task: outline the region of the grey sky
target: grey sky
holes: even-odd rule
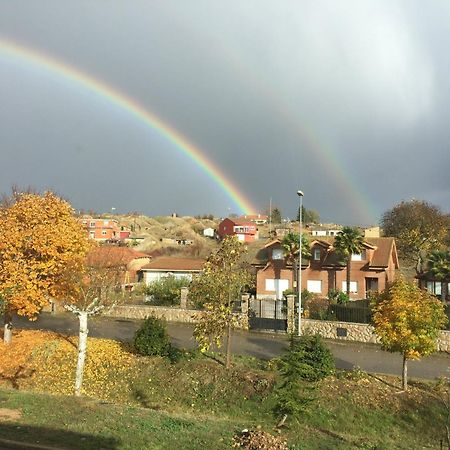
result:
[[[260,211],[267,209],[270,197],[286,217],[293,217],[297,207],[296,189],[305,191],[304,206],[318,210],[323,220],[345,223],[377,223],[382,212],[403,199],[423,198],[449,211],[450,191],[449,113],[450,87],[448,44],[450,40],[450,4],[443,0],[424,3],[419,1],[262,1],[92,1],[0,0],[0,37],[51,56],[112,85],[144,105],[198,146]],[[0,51],[0,191],[7,191],[13,183],[53,189],[70,200],[75,207],[107,212],[114,205],[118,212],[139,211],[149,214],[185,214],[212,213],[223,215],[238,209],[208,176],[161,135],[103,99],[58,77],[10,58]]]

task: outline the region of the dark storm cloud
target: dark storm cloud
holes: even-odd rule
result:
[[[445,2],[428,4],[425,9],[420,2],[368,1],[270,1],[216,2],[206,1],[114,2],[0,1],[0,35],[55,56],[116,87],[142,103],[194,142],[261,209],[267,208],[270,196],[286,216],[293,217],[297,207],[296,189],[304,189],[306,206],[319,210],[325,220],[347,223],[376,222],[380,214],[399,200],[415,197],[438,203],[447,211],[450,198],[448,135],[449,74],[447,53],[449,8]],[[169,142],[119,109],[73,85],[0,56],[0,93],[3,105],[0,114],[2,165],[0,169],[0,190],[7,190],[11,183],[51,187],[71,199],[77,208],[126,211],[139,210],[145,213],[226,213],[233,204],[191,160],[179,154]]]

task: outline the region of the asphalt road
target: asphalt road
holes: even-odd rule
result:
[[[378,345],[326,340],[327,344],[333,353],[337,367],[344,369],[351,369],[357,366],[366,372],[401,375],[402,360],[401,355],[382,351]],[[232,346],[234,353],[254,356],[260,358],[267,359],[280,355],[288,344],[286,335],[252,332],[237,331],[233,333]],[[93,317],[89,323],[89,336],[100,337],[123,341],[130,341],[140,324],[139,320],[122,319],[103,317]],[[69,313],[54,315],[47,313],[42,313],[34,323],[19,317],[15,318],[14,327],[21,329],[39,329],[50,330],[67,334],[78,334],[78,321],[76,317]],[[450,377],[450,355],[443,353],[439,353],[419,361],[409,361],[408,366],[408,372],[410,377],[429,379],[434,379],[438,377]],[[195,348],[196,344],[192,336],[193,326],[188,324],[168,323],[168,332],[174,345],[181,348]]]

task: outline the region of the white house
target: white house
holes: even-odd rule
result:
[[[172,276],[176,278],[187,278],[191,280],[193,275],[202,271],[205,260],[196,258],[164,257],[160,257],[152,261],[140,269],[138,275],[138,280],[145,283],[147,285],[155,281],[158,281],[165,277]]]

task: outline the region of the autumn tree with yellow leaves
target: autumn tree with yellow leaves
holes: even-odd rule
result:
[[[68,274],[80,271],[83,267],[85,258],[90,246],[88,238],[80,223],[74,216],[74,212],[69,203],[50,192],[42,194],[13,192],[12,196],[0,206],[0,295],[5,320],[4,337],[5,343],[10,343],[12,338],[12,317],[14,313],[33,319],[51,299],[63,299],[70,289]]]
[[[226,367],[229,368],[231,364],[231,337],[232,329],[239,325],[237,315],[233,313],[233,302],[241,299],[241,295],[245,288],[251,284],[252,280],[250,273],[243,265],[242,258],[247,248],[234,236],[228,236],[223,240],[219,249],[209,257],[204,267],[203,272],[192,281],[189,292],[190,299],[198,304],[203,304],[204,309],[203,314],[199,316],[199,320],[195,327],[194,335],[202,351],[207,351],[213,342],[219,347],[223,339],[226,335]]]
[[[373,322],[376,333],[379,337],[383,348],[388,351],[401,353],[403,357],[402,384],[404,390],[407,391],[407,360],[416,360],[434,353],[437,349],[437,340],[439,332],[446,324],[448,320],[442,303],[426,291],[422,290],[416,285],[401,278],[385,289],[376,300],[373,306]]]

